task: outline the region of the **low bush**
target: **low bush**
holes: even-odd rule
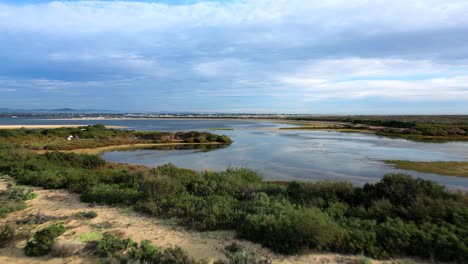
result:
[[[0,218],[4,218],[9,213],[22,210],[28,207],[24,201],[32,199],[38,196],[34,193],[32,189],[27,190],[23,187],[14,186],[9,184],[6,189],[0,193]]]
[[[134,263],[170,264],[205,264],[208,262],[198,261],[188,256],[188,254],[181,247],[170,247],[162,250],[155,246],[153,246],[149,240],[143,240],[140,244],[131,242],[131,239],[126,239],[124,240],[109,236],[103,238],[98,244],[99,247],[103,240],[106,246],[104,251],[98,253],[99,256],[108,257],[103,263],[117,263],[121,264]],[[123,251],[127,248],[129,248],[126,253]]]
[[[16,221],[16,224],[21,225],[26,225],[24,224],[31,225],[37,225],[45,223],[53,220],[57,220],[58,219],[63,220],[67,218],[67,216],[59,217],[52,216],[41,214],[43,213],[38,213],[34,214],[30,214]]]
[[[216,264],[271,264],[271,261],[270,261],[266,259],[257,259],[257,258],[254,253],[250,252],[244,250],[242,246],[234,242],[229,245],[225,247],[226,256],[228,257],[228,261],[222,260],[218,260],[213,263]]]
[[[129,257],[133,260],[137,260],[145,262],[154,263],[155,263],[160,260],[161,253],[159,249],[151,244],[151,241],[147,240],[142,240],[139,246],[137,245],[131,248],[128,253]]]
[[[15,235],[15,229],[12,225],[6,224],[0,227],[0,248],[8,246],[13,239]]]
[[[81,197],[81,201],[86,202],[103,202],[107,204],[121,204],[130,205],[136,203],[139,199],[143,198],[143,193],[139,191],[132,188],[127,188],[117,184],[100,184],[90,188],[83,193]]]
[[[57,237],[64,233],[66,229],[62,224],[56,224],[58,225],[53,225],[45,228],[35,233],[33,237],[28,241],[25,248],[25,252],[26,256],[42,256],[46,255],[50,253],[53,245]]]
[[[5,196],[6,199],[18,201],[24,201],[33,199],[37,197],[37,194],[34,193],[32,189],[26,189],[25,187],[19,186],[13,186],[9,185],[7,189],[3,192],[2,196]]]
[[[94,252],[95,254],[101,257],[107,257],[112,256],[117,254],[121,251],[133,245],[135,243],[130,239],[121,239],[116,236],[116,235],[109,233],[108,233],[103,236],[101,240],[99,240],[96,246],[96,248]]]
[[[88,219],[92,219],[96,217],[97,217],[98,214],[94,211],[80,211],[82,212],[75,213],[75,215],[77,218]]]
[[[275,212],[247,214],[241,222],[238,231],[240,236],[260,243],[276,251],[288,254],[300,252],[307,249],[326,250],[333,248],[335,242],[340,240],[341,230],[339,226],[331,218],[315,209],[309,208],[300,210],[285,207]]]

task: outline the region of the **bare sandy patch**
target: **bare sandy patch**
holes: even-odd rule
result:
[[[32,150],[35,152],[40,154],[48,152],[58,151],[63,152],[69,152],[73,153],[82,154],[98,155],[104,152],[111,151],[124,150],[141,149],[154,147],[161,146],[169,146],[192,145],[222,145],[223,143],[216,142],[206,143],[194,143],[177,142],[173,143],[153,143],[131,144],[116,145],[110,146],[92,148],[88,148],[69,150]]]

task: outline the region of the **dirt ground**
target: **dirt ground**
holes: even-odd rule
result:
[[[56,217],[69,217],[61,221],[65,223],[67,230],[59,239],[66,240],[82,241],[93,234],[102,234],[103,232],[119,230],[126,237],[130,237],[139,242],[145,239],[151,240],[154,245],[164,248],[172,245],[182,247],[193,257],[199,259],[206,259],[211,262],[217,259],[225,257],[223,248],[234,241],[241,244],[247,249],[254,252],[258,256],[269,258],[273,263],[284,264],[297,264],[301,263],[310,264],[332,264],[359,263],[356,256],[352,256],[328,253],[313,253],[296,256],[285,256],[273,253],[269,250],[251,242],[235,239],[233,233],[228,231],[206,232],[199,232],[187,230],[176,226],[173,221],[160,219],[135,212],[127,208],[112,207],[104,205],[91,206],[90,204],[80,202],[77,194],[70,193],[64,190],[44,190],[40,188],[33,188],[39,196],[35,199],[26,202],[30,205],[27,209],[9,214],[7,218],[0,220],[0,225],[6,222],[15,222],[32,214],[39,214]],[[23,235],[23,237],[14,241],[6,248],[0,248],[0,264],[34,264],[38,263],[55,264],[67,263],[71,264],[86,263],[95,263],[98,259],[90,255],[89,251],[83,250],[75,256],[66,258],[58,258],[50,256],[40,257],[26,257],[22,251],[26,243],[27,235]],[[79,211],[96,211],[99,216],[90,220],[78,219],[72,216]],[[32,233],[51,224],[51,222],[47,222],[41,225],[27,225],[18,231],[21,233]],[[7,183],[0,179],[0,191],[6,189]],[[372,263],[400,263],[396,261],[372,261]]]

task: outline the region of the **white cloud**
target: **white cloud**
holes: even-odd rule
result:
[[[188,5],[115,1],[54,2],[34,5],[0,5],[0,55],[8,58],[10,65],[0,64],[0,71],[8,81],[0,84],[18,91],[26,89],[55,92],[85,89],[98,97],[100,91],[110,94],[130,90],[134,93],[149,93],[159,98],[166,96],[215,97],[274,97],[280,100],[301,100],[305,102],[338,98],[351,100],[372,97],[389,98],[393,100],[466,100],[468,63],[468,0],[383,0],[379,1],[359,0],[354,1],[336,0],[239,0],[220,3],[204,2]],[[250,109],[248,105],[238,105],[239,109]]]

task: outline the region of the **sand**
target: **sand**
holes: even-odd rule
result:
[[[313,253],[296,256],[285,256],[273,253],[257,244],[246,241],[235,239],[232,231],[204,232],[189,231],[174,225],[172,221],[160,219],[135,212],[127,208],[123,208],[100,205],[90,207],[90,204],[79,202],[79,196],[64,190],[45,190],[41,188],[33,188],[38,195],[36,199],[28,201],[29,208],[21,211],[9,214],[7,218],[0,220],[0,224],[7,222],[13,222],[30,214],[40,214],[59,217],[64,216],[70,216],[81,211],[95,211],[99,215],[95,218],[90,220],[82,220],[71,217],[67,220],[64,220],[68,230],[58,239],[77,240],[80,235],[87,234],[93,231],[102,232],[112,230],[119,230],[125,233],[125,237],[131,237],[136,241],[147,239],[151,240],[154,245],[164,248],[173,245],[181,246],[193,257],[199,259],[206,259],[211,262],[219,258],[225,258],[223,248],[234,241],[241,244],[259,256],[270,258],[274,263],[285,264],[313,263],[330,264],[356,263],[358,257],[329,253]],[[95,263],[96,259],[87,252],[82,250],[77,256],[65,258],[55,258],[51,256],[39,257],[26,257],[23,253],[23,249],[26,243],[26,239],[20,239],[12,242],[7,248],[0,248],[0,263],[5,264],[13,263],[20,264],[54,264],[67,263],[71,264],[86,263]],[[98,231],[90,225],[108,222],[112,226],[104,230]],[[52,223],[48,222],[35,227],[30,231],[34,232]],[[0,179],[0,190],[4,190],[6,186],[6,181]],[[394,261],[373,261],[374,264],[383,263],[397,263]]]
[[[116,145],[110,146],[92,148],[88,148],[69,150],[58,150],[58,151],[63,152],[69,152],[79,154],[83,154],[98,155],[105,152],[110,151],[126,150],[137,149],[141,149],[154,147],[161,146],[167,146],[190,145],[222,145],[223,143],[216,142],[206,143],[194,143],[177,142],[173,143],[153,143],[131,144]],[[33,150],[34,152],[42,154],[50,151],[48,150]],[[50,152],[57,151],[52,149]]]
[[[19,129],[23,128],[30,129],[44,129],[42,128],[51,129],[56,128],[69,127],[73,128],[77,127],[88,126],[84,124],[80,125],[0,125],[0,129]],[[124,126],[104,126],[107,128],[127,128]]]

